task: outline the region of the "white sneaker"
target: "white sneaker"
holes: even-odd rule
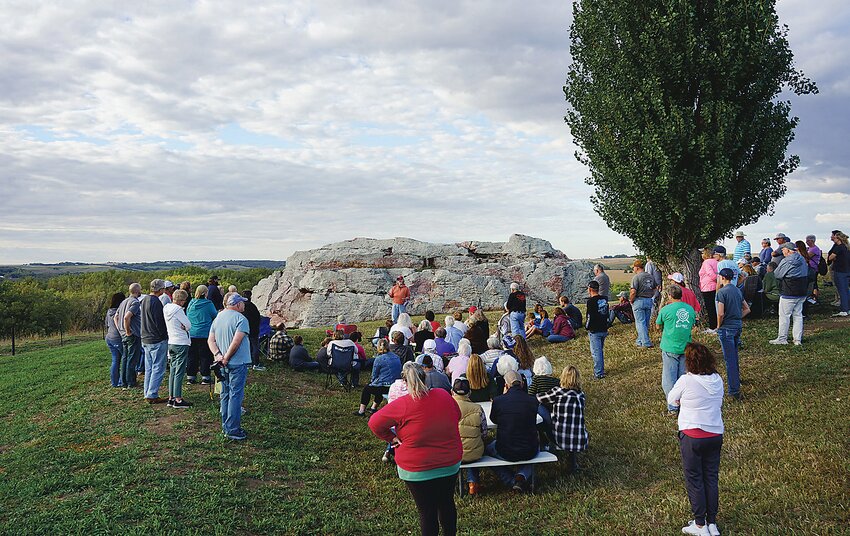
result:
[[[834,317],[844,317],[848,316],[848,312],[842,311],[831,315]]]
[[[711,536],[707,525],[703,525],[701,528],[696,525],[694,520],[690,520],[688,525],[682,528],[682,533],[697,536]]]
[[[708,524],[708,526],[709,532],[711,536],[720,536],[720,532],[716,524],[714,523],[710,523],[712,524]]]
[[[714,330],[709,328],[704,330],[703,329],[703,333],[708,334],[715,334],[717,333],[716,330]]]
[[[814,298],[810,297],[806,299],[807,302],[813,305],[817,304],[817,302]]]
[[[795,341],[792,343],[796,346],[801,346],[802,344],[802,342],[800,341]]]
[[[261,365],[254,365],[252,368],[253,370],[258,371],[265,371],[266,369],[267,368]]]
[[[778,338],[776,339],[775,339],[768,341],[770,344],[779,345],[786,345],[788,344],[787,340],[783,340]]]

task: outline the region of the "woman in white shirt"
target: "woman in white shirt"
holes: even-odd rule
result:
[[[407,313],[401,313],[398,317],[396,324],[392,326],[389,332],[389,338],[392,340],[393,333],[397,331],[402,332],[405,338],[405,344],[410,344],[414,337],[415,327],[414,329],[413,323],[410,317]]]
[[[182,388],[185,377],[189,349],[191,342],[189,332],[192,326],[183,308],[187,303],[189,296],[185,290],[176,290],[172,296],[172,302],[166,304],[163,308],[163,313],[168,335],[168,358],[170,363],[169,370],[168,386],[169,396],[167,406],[178,409],[185,409],[193,405],[182,397]]]
[[[679,407],[678,424],[680,448],[687,491],[694,517],[681,531],[685,534],[704,536],[716,536],[720,534],[716,524],[719,499],[718,482],[720,458],[724,429],[721,410],[724,392],[723,381],[716,369],[716,358],[709,348],[699,343],[688,343],[685,349],[685,363],[687,373],[679,378],[668,395],[668,405]]]

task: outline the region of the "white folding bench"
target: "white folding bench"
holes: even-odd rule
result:
[[[458,479],[458,488],[461,498],[464,494],[465,480],[463,477],[463,470],[473,468],[483,468],[505,466],[510,466],[556,462],[558,461],[557,456],[551,452],[541,451],[533,459],[514,462],[498,458],[485,455],[477,461],[461,464]],[[534,482],[535,478],[533,475],[529,483],[529,488],[532,493],[534,492]]]

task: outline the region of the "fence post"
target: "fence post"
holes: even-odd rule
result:
[[[62,322],[60,319],[59,323],[60,341],[60,346],[63,346],[63,337]]]
[[[12,356],[15,356],[15,350],[16,352],[15,345],[15,326],[13,322],[11,329],[12,352]]]

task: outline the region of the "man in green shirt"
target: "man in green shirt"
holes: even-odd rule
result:
[[[767,315],[775,315],[780,296],[777,281],[774,272],[777,266],[776,261],[771,261],[768,265],[766,273],[763,282],[763,296],[765,301],[764,308]]]
[[[677,285],[670,285],[667,289],[668,295],[671,299],[670,303],[662,308],[657,317],[656,324],[662,327],[663,331],[660,345],[662,358],[662,388],[666,397],[675,384],[679,377],[685,374],[685,348],[692,338],[692,328],[695,322],[696,314],[693,308],[682,301],[682,289]],[[668,412],[673,414],[678,412],[678,407],[668,405]]]

